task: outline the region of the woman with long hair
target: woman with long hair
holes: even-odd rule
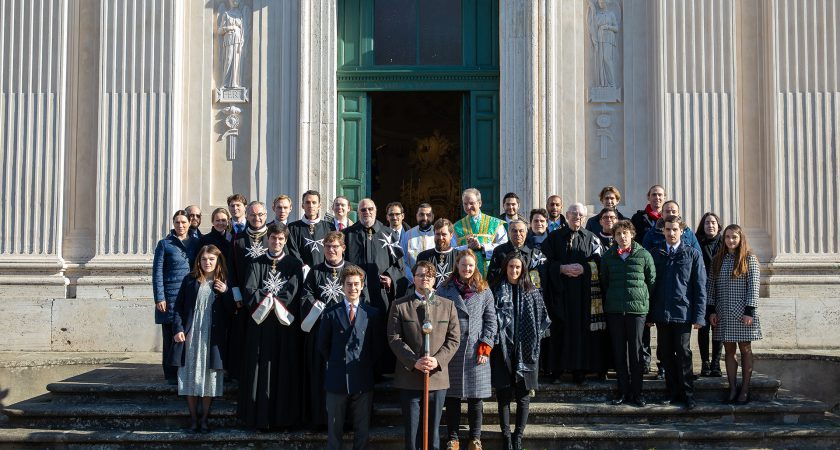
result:
[[[753,369],[754,359],[750,342],[763,338],[756,309],[759,296],[760,268],[757,257],[751,253],[745,233],[740,226],[733,224],[726,227],[723,233],[723,243],[712,262],[711,275],[708,282],[708,308],[713,309],[709,319],[714,329],[713,339],[724,343],[726,370],[730,392],[725,402],[731,404],[745,404],[749,402],[749,385]],[[740,388],[736,385],[738,364],[735,358],[736,344],[741,353],[742,381]]]
[[[481,449],[481,426],[483,418],[483,399],[491,396],[491,374],[489,359],[496,334],[497,326],[493,295],[478,268],[476,255],[468,249],[458,253],[455,260],[456,270],[438,288],[436,294],[454,302],[457,311],[461,333],[461,341],[458,349],[451,359],[448,366],[450,381],[445,400],[448,437],[447,449],[458,450],[460,445],[458,434],[461,416],[461,400],[466,399],[468,406],[469,432],[470,440],[468,449]]]
[[[515,252],[510,252],[502,262],[502,276],[494,289],[495,305],[498,329],[495,345],[491,353],[491,364],[492,384],[496,389],[500,423],[505,450],[521,450],[523,436],[527,422],[531,393],[538,388],[538,372],[541,339],[548,331],[550,323],[540,290],[533,285],[527,270],[528,266],[524,259]],[[515,400],[517,406],[513,437],[510,431],[510,403]]]
[[[215,245],[206,245],[199,250],[193,270],[184,279],[173,314],[174,339],[172,366],[178,366],[178,394],[186,397],[191,419],[190,432],[199,431],[199,426],[197,406],[200,398],[202,405],[202,413],[200,425],[200,432],[209,432],[208,420],[212,398],[223,395],[223,351],[226,335],[227,316],[233,311],[233,298],[227,283],[227,274],[224,256]]]
[[[173,227],[169,234],[158,242],[155,249],[152,271],[152,283],[155,306],[155,323],[161,325],[162,337],[162,363],[164,375],[168,384],[177,386],[177,369],[171,365],[173,336],[172,313],[176,305],[176,301],[185,276],[190,272],[196,251],[199,246],[199,240],[189,235],[190,222],[186,211],[180,209],[173,214],[172,221]]]
[[[695,234],[699,242],[708,280],[710,274],[713,260],[721,244],[721,221],[719,216],[713,212],[705,212],[700,220]],[[718,377],[722,376],[720,364],[722,345],[721,341],[711,340],[711,357],[709,351],[712,328],[710,324],[710,312],[707,308],[705,320],[706,324],[698,330],[698,342],[702,364],[700,376],[707,377]]]

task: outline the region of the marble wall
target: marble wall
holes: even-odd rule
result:
[[[170,212],[189,203],[198,203],[208,216],[232,191],[266,202],[284,192],[296,201],[304,190],[314,187],[330,198],[336,187],[336,0],[289,1],[243,0],[246,20],[242,84],[249,92],[249,102],[237,104],[242,110],[235,158],[228,155],[222,104],[215,102],[214,91],[222,85],[221,48],[217,13],[224,1],[128,0],[4,0],[0,2],[0,184],[4,212],[0,219],[0,329],[26,329],[2,341],[0,350],[149,350],[160,346],[151,313],[150,264],[155,244],[168,230]],[[616,184],[625,194],[619,209],[629,214],[644,206],[648,186],[661,182],[682,205],[691,226],[708,208],[744,225],[764,266],[765,347],[837,347],[838,335],[818,326],[821,319],[834,325],[840,305],[840,238],[837,140],[840,128],[840,90],[837,85],[840,0],[629,0],[605,2],[616,26],[614,37],[616,74],[604,82],[592,26],[600,4],[591,0],[512,0],[500,2],[500,192],[518,191],[526,211],[552,194],[595,206],[601,185]]]

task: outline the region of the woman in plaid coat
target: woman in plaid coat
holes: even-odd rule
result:
[[[711,308],[710,321],[714,328],[713,339],[724,343],[726,367],[730,390],[726,403],[733,404],[745,404],[749,402],[749,386],[754,360],[751,348],[751,342],[762,338],[759,318],[756,311],[759,294],[760,268],[756,256],[751,253],[745,234],[740,226],[733,224],[726,227],[723,234],[723,243],[713,260],[708,283],[708,308]],[[735,358],[736,343],[741,352],[742,368],[742,382],[739,390],[737,384],[737,362]]]
[[[467,399],[470,434],[469,450],[481,449],[480,435],[483,416],[483,398],[491,397],[491,371],[489,359],[497,330],[497,322],[493,295],[476,266],[477,259],[470,249],[457,253],[455,264],[457,269],[437,290],[437,295],[447,298],[453,302],[457,311],[461,333],[461,341],[458,349],[451,359],[448,366],[450,383],[445,402],[447,427],[449,436],[447,449],[459,450],[458,430],[461,414],[461,399]]]

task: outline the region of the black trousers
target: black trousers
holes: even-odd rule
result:
[[[174,332],[172,324],[161,324],[162,334],[162,365],[165,378],[168,381],[177,380],[178,367],[170,365],[173,344]]]
[[[405,450],[421,450],[423,437],[421,425],[422,415],[422,390],[407,390],[401,389],[400,394],[401,405],[404,418]],[[429,449],[440,450],[440,436],[439,429],[445,400],[446,389],[429,392],[429,415],[428,419],[429,443]]]
[[[706,320],[707,324],[698,330],[698,342],[701,360],[704,362],[709,362],[714,359],[715,355],[719,359],[722,347],[722,342],[711,340],[712,355],[709,354],[710,340],[712,336],[712,329],[710,325],[708,314],[707,313]]]
[[[628,399],[636,399],[642,394],[643,359],[642,336],[646,328],[645,323],[646,316],[642,314],[627,314],[607,313],[607,323],[610,334],[618,383],[619,394]]]
[[[461,416],[461,399],[454,397],[446,397],[445,403],[446,411],[447,430],[449,440],[457,440]],[[468,409],[469,439],[480,439],[481,433],[481,427],[483,419],[483,403],[482,399],[467,399]]]
[[[515,385],[496,389],[496,394],[498,406],[501,432],[506,436],[510,436],[510,403],[515,400],[517,405],[514,434],[519,436],[523,435],[526,427],[528,417],[530,401],[529,391],[526,386],[524,380],[516,380]]]
[[[692,324],[688,323],[665,323],[657,322],[658,345],[662,352],[663,363],[666,371],[666,386],[670,391],[672,399],[693,398],[693,374],[692,353],[690,347],[690,340]]]
[[[326,392],[326,400],[328,435],[327,449],[332,450],[342,450],[343,433],[348,402],[350,407],[354,432],[353,450],[362,450],[370,448],[369,437],[369,428],[373,395],[373,391],[354,394],[343,394]]]

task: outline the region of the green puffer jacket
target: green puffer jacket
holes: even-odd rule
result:
[[[609,249],[602,258],[599,277],[602,285],[602,290],[605,294],[604,309],[606,313],[622,313],[647,314],[649,309],[649,299],[653,292],[656,275],[654,263],[651,254],[633,240],[631,254],[625,261],[618,255],[616,246]]]

